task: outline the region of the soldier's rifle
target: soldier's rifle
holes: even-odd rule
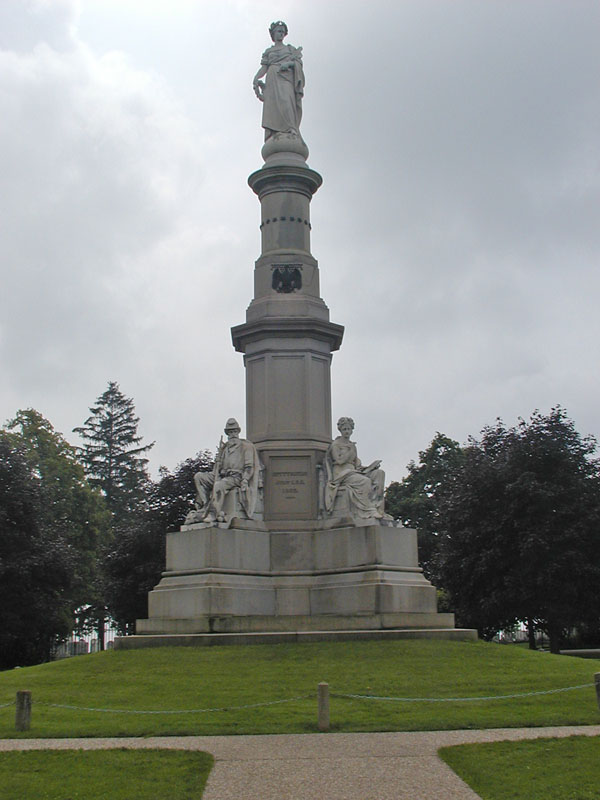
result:
[[[211,496],[211,504],[215,509],[216,490],[216,486],[220,476],[220,468],[223,458],[223,453],[224,447],[223,436],[221,436],[217,449],[213,471],[213,484]]]

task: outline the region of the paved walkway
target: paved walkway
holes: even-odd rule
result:
[[[409,732],[189,737],[0,740],[0,750],[55,749],[162,748],[204,750],[215,755],[215,766],[210,776],[203,800],[477,800],[479,796],[466,786],[437,756],[437,749],[443,746],[465,743],[572,735],[600,735],[600,725],[519,729],[494,729],[478,731]]]

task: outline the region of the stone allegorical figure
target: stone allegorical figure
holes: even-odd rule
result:
[[[283,44],[283,40],[288,32],[287,26],[283,21],[272,22],[269,30],[273,45],[263,52],[261,65],[253,80],[254,91],[263,104],[262,126],[265,130],[265,141],[278,134],[288,134],[299,136],[299,129],[302,113],[302,100],[305,83],[302,62],[302,48]],[[265,76],[265,81],[260,80]]]
[[[225,521],[224,505],[227,495],[235,489],[239,489],[239,501],[243,513],[248,519],[252,518],[256,503],[260,470],[260,463],[257,451],[253,443],[240,437],[241,428],[234,418],[229,418],[225,426],[226,441],[219,444],[213,471],[209,473],[199,472],[195,474],[194,479],[197,493],[196,498],[196,511],[191,513],[186,520],[186,524],[202,521]]]
[[[384,518],[384,495],[385,475],[383,470],[379,469],[381,462],[376,460],[368,466],[362,466],[357,454],[356,444],[349,439],[354,429],[354,421],[348,417],[341,417],[337,424],[340,435],[329,446],[325,458],[327,477],[325,488],[325,509],[328,514],[332,513],[334,502],[339,489],[345,488],[347,493],[352,516],[363,519],[370,518]]]

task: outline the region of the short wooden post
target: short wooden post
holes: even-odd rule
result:
[[[325,682],[318,683],[318,729],[321,731],[325,731],[329,730],[330,721],[329,710],[329,685]]]
[[[595,673],[595,684],[597,699],[598,705],[600,709],[600,673]]]
[[[17,691],[16,698],[15,727],[17,731],[26,731],[30,729],[31,719],[31,710],[32,704],[31,695],[31,691]]]

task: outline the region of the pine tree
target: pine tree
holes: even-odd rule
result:
[[[150,481],[146,466],[148,460],[142,456],[155,444],[141,445],[142,438],[137,431],[139,419],[135,414],[134,401],[123,394],[116,382],[110,381],[107,389],[90,409],[91,414],[82,425],[74,430],[84,441],[84,445],[77,450],[90,484],[99,488],[102,492],[112,516],[112,541],[122,536],[124,531],[136,525],[147,505],[147,497]],[[100,648],[104,650],[104,637],[105,621],[110,612],[107,606],[108,583],[106,568],[112,545],[105,547],[101,560],[101,566],[95,588],[99,603],[89,613],[94,617]]]
[[[74,432],[80,435],[85,443],[78,451],[79,456],[91,484],[100,488],[116,521],[121,521],[129,514],[138,510],[144,499],[145,488],[149,479],[146,467],[148,460],[142,456],[151,449],[155,443],[140,445],[142,438],[137,431],[139,419],[135,414],[134,401],[123,394],[116,382],[110,381],[107,389],[90,409],[91,414],[82,426],[75,428]]]

